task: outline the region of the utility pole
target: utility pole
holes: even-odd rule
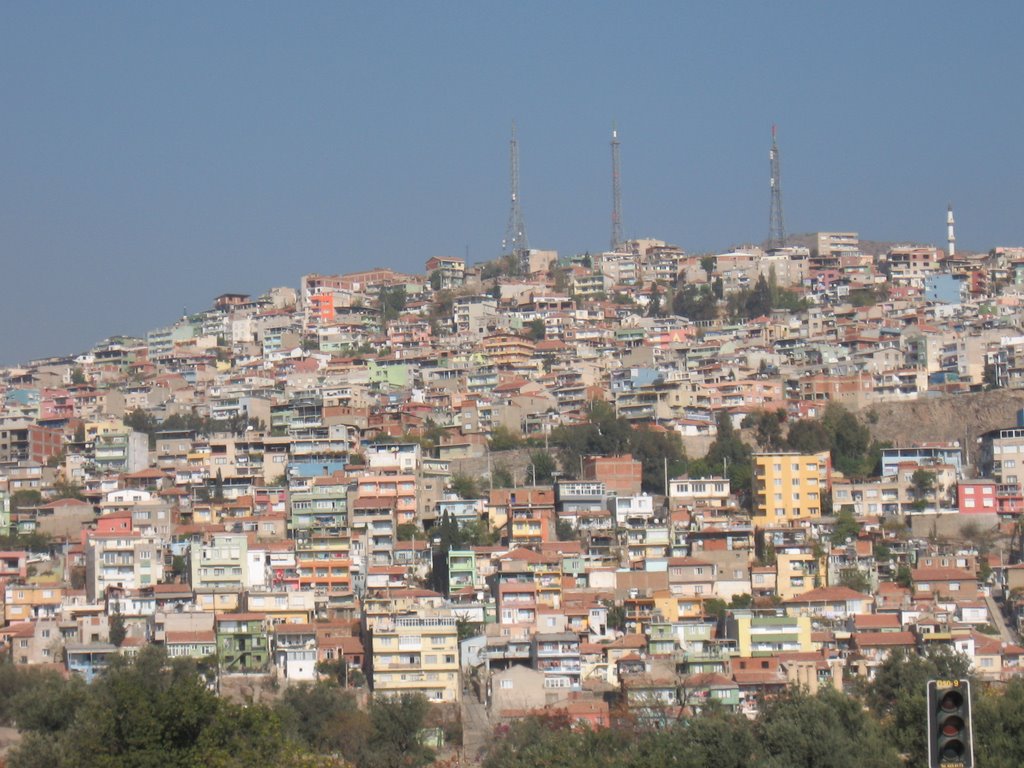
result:
[[[515,122],[513,122],[510,143],[510,213],[505,237],[502,243],[502,252],[520,255],[529,249],[526,233],[525,225],[519,199],[519,170],[518,147]]]
[[[620,143],[617,136],[617,130],[613,122],[611,145],[612,171],[612,203],[611,226],[611,238],[610,245],[612,253],[617,251],[623,242],[621,215],[620,159]]]
[[[779,154],[776,135],[776,127],[773,123],[771,133],[772,139],[770,153],[770,180],[771,198],[769,248],[774,249],[785,248],[786,242],[782,204]]]

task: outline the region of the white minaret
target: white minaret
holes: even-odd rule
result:
[[[948,249],[948,256],[951,257],[955,256],[955,245],[954,216],[952,206],[950,203],[947,210],[947,227]]]

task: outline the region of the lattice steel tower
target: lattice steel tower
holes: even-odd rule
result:
[[[508,223],[505,237],[502,242],[502,248],[504,253],[518,253],[529,249],[525,226],[519,199],[519,175],[518,148],[515,123],[513,121],[510,145],[510,169],[511,205]]]
[[[612,202],[610,251],[616,251],[623,242],[621,215],[620,161],[620,143],[617,137],[617,130],[613,123],[611,145],[612,171]]]
[[[771,198],[769,248],[784,248],[786,243],[782,203],[780,173],[780,162],[776,136],[776,126],[772,125],[772,140],[770,152],[770,178]]]

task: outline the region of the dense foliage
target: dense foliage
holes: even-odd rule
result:
[[[663,493],[665,489],[666,466],[669,478],[677,476],[686,470],[686,455],[679,434],[645,426],[634,427],[627,419],[616,416],[612,406],[601,401],[594,401],[591,407],[589,422],[585,424],[559,427],[552,432],[550,441],[558,450],[562,471],[569,477],[577,476],[580,462],[583,456],[630,454],[642,464],[642,489],[652,493]]]
[[[209,766],[214,768],[347,766],[365,768],[438,765],[436,754],[417,737],[424,727],[435,726],[458,743],[457,713],[447,722],[442,708],[412,695],[359,707],[353,693],[329,681],[288,686],[272,704],[238,705],[215,695],[190,660],[167,660],[160,648],[144,648],[136,660],[119,659],[92,684],[37,668],[0,664],[0,724],[17,726],[24,739],[6,757],[10,768],[83,768]],[[814,696],[796,689],[763,700],[756,720],[728,712],[711,700],[702,714],[682,717],[658,729],[639,729],[624,712],[617,712],[615,727],[593,730],[558,716],[529,717],[498,728],[482,754],[484,768],[638,768],[655,765],[689,768],[787,768],[792,765],[831,768],[924,768],[927,761],[924,724],[926,681],[967,676],[967,658],[942,649],[924,656],[897,652],[881,665],[871,683],[848,679],[850,694],[824,689]],[[1013,680],[1003,688],[974,686],[975,764],[1003,768],[1024,765],[1024,680]]]
[[[434,760],[433,752],[419,743],[417,735],[427,722],[430,705],[419,695],[374,702],[368,710],[359,708],[352,693],[331,682],[291,686],[272,704],[237,705],[211,691],[194,663],[183,658],[169,662],[161,649],[147,646],[134,661],[118,657],[107,672],[89,685],[76,676],[67,679],[49,670],[0,663],[0,724],[17,726],[24,739],[6,758],[9,768],[123,768],[174,767],[245,768],[354,766],[358,768],[426,765]]]
[[[925,722],[927,681],[938,677],[966,677],[967,658],[943,650],[926,656],[895,654],[879,668],[875,681],[867,684],[853,683],[855,693],[839,693],[829,687],[812,696],[796,688],[762,702],[760,714],[754,721],[711,705],[703,714],[682,718],[666,727],[637,733],[632,727],[594,730],[559,717],[532,717],[499,729],[499,736],[485,749],[484,768],[636,768],[659,765],[686,768],[896,768],[925,768],[927,761]],[[1024,765],[1024,742],[1018,736],[1024,724],[1024,680],[1017,679],[1002,688],[974,686],[975,765],[1006,767]]]

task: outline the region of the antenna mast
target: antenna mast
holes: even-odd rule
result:
[[[786,243],[782,205],[779,154],[776,137],[776,126],[772,124],[772,140],[770,152],[770,177],[771,199],[769,245],[771,249],[784,248]]]
[[[620,159],[620,143],[617,136],[617,129],[613,123],[611,145],[612,169],[612,204],[611,227],[611,239],[610,243],[612,252],[616,252],[623,242],[621,215]]]
[[[520,253],[528,250],[528,245],[524,221],[519,200],[519,176],[518,147],[515,122],[513,122],[510,143],[510,169],[511,205],[508,224],[505,236],[502,242],[502,248],[504,253]]]

